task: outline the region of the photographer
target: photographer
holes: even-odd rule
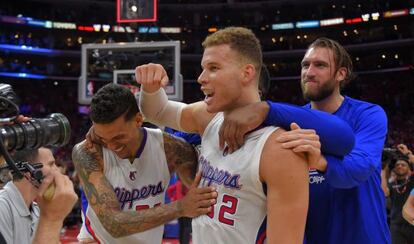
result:
[[[73,191],[73,186],[71,182],[67,177],[60,174],[55,164],[55,160],[50,149],[42,147],[38,149],[28,149],[15,152],[13,157],[15,161],[34,162],[42,164],[42,173],[46,177],[39,188],[35,187],[30,178],[30,173],[26,172],[23,178],[18,176],[17,174],[13,174],[13,181],[8,182],[0,192],[0,232],[8,243],[30,243],[33,239],[39,221],[39,217],[42,216],[40,222],[42,226],[38,228],[42,232],[35,234],[40,238],[39,242],[44,242],[44,231],[49,231],[48,228],[57,229],[56,233],[48,238],[51,242],[54,238],[58,242],[60,228],[62,227],[64,217],[69,213],[77,199],[76,195]],[[41,194],[54,179],[55,185],[59,185],[59,189],[54,192],[60,194],[54,196],[50,202],[43,199]],[[36,198],[39,206],[35,201]]]
[[[412,152],[408,148],[405,144],[400,144],[396,146],[398,147],[397,148],[399,152],[407,157],[408,157],[409,162],[412,164],[414,164],[414,156]]]
[[[409,225],[402,217],[402,212],[403,206],[409,195],[411,190],[414,188],[414,177],[412,174],[412,166],[407,156],[403,155],[399,149],[399,152],[395,152],[394,158],[390,160],[391,162],[386,165],[382,175],[382,185],[386,197],[389,197],[391,205],[390,210],[391,210],[390,217],[390,226],[392,241],[395,244],[403,244],[410,243],[414,238],[414,226]],[[385,175],[387,175],[391,169],[395,174],[395,179],[387,184],[387,179]]]
[[[47,243],[51,244],[59,243],[60,232],[64,219],[72,209],[77,200],[77,196],[74,190],[72,182],[65,176],[58,171],[51,150],[43,147],[48,145],[61,146],[66,145],[70,138],[70,124],[67,118],[61,114],[51,114],[46,118],[30,119],[21,115],[17,103],[16,95],[9,84],[0,83],[0,151],[1,159],[5,159],[8,165],[1,165],[0,170],[4,172],[5,176],[9,175],[8,171],[12,170],[13,180],[8,182],[0,192],[0,243]],[[15,152],[12,158],[9,152]]]

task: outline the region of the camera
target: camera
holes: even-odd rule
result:
[[[393,148],[384,148],[382,152],[382,169],[384,169],[388,164],[388,168],[391,170],[395,167],[395,163],[399,160],[397,159],[405,158],[407,157],[398,150]]]
[[[1,127],[0,132],[0,136],[4,144],[8,151],[14,150],[33,149],[43,146],[53,145],[54,146],[63,146],[69,143],[71,131],[69,120],[62,114],[58,113],[53,113],[44,118],[37,118],[29,120],[28,122]]]
[[[0,136],[4,144],[8,151],[27,149],[34,149],[43,146],[53,145],[54,146],[65,146],[70,140],[71,129],[69,121],[63,114],[57,113],[53,113],[44,118],[34,118],[27,122],[12,125],[0,126]],[[19,111],[17,103],[18,99],[12,88],[9,84],[0,83],[0,118],[3,118],[7,116],[12,116],[17,117],[19,115]]]
[[[14,92],[12,88],[9,84],[0,83],[0,118],[10,117],[14,114],[17,113],[16,109],[18,109],[17,104],[19,104],[19,100],[17,96]]]
[[[64,146],[70,141],[71,129],[69,121],[63,114],[57,113],[53,113],[44,118],[35,118],[23,123],[17,123],[10,125],[4,124],[15,120],[19,115],[18,99],[11,86],[0,82],[0,122],[4,123],[0,128],[0,152],[8,164],[0,167],[0,172],[6,169],[12,170],[12,173],[18,177],[23,177],[22,173],[26,172],[30,172],[31,178],[31,182],[37,187],[43,178],[43,174],[40,170],[43,165],[38,163],[30,162],[14,162],[8,151],[28,149],[36,149],[43,146]]]

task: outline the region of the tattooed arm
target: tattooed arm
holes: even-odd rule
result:
[[[188,143],[183,139],[164,132],[164,148],[167,160],[168,166],[171,172],[175,171],[185,186],[189,187],[192,183],[196,173],[198,164],[198,160],[196,151],[193,146]]]
[[[72,158],[79,176],[81,183],[89,204],[95,212],[104,228],[115,238],[121,237],[145,231],[166,223],[176,218],[184,216],[193,217],[203,214],[208,213],[210,205],[206,205],[205,201],[210,200],[212,194],[204,194],[209,196],[203,197],[203,193],[211,193],[214,189],[207,188],[197,189],[195,184],[191,185],[192,194],[191,198],[177,201],[157,207],[143,210],[136,212],[130,211],[126,212],[122,212],[118,201],[112,186],[103,174],[103,159],[102,148],[96,144],[92,149],[86,149],[84,143],[86,142],[82,142],[73,147]]]

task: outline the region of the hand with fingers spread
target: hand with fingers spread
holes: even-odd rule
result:
[[[290,125],[292,131],[287,131],[281,134],[277,139],[277,141],[282,143],[282,147],[287,149],[291,149],[297,153],[305,153],[308,161],[309,168],[313,168],[322,171],[326,171],[327,162],[321,154],[321,144],[319,140],[319,136],[316,134],[315,130],[309,129],[301,129],[295,122]]]
[[[210,212],[213,205],[216,203],[217,193],[214,187],[203,187],[199,188],[197,187],[201,179],[201,172],[198,172],[195,177],[194,181],[186,194],[183,199],[179,200],[181,203],[182,216],[187,217],[192,217],[190,218],[196,217],[200,215],[206,214]]]
[[[169,80],[167,73],[163,66],[159,64],[149,63],[150,64],[141,65],[137,67],[136,66],[135,73],[136,80],[140,85],[141,83],[141,89],[146,92],[149,93],[153,93],[157,91],[162,87],[164,87],[168,84]]]
[[[269,108],[266,102],[257,102],[259,103],[250,104],[246,106],[235,109],[225,114],[223,122],[219,131],[219,139],[220,149],[223,150],[226,144],[229,151],[227,152],[231,153],[235,151],[241,147],[244,143],[244,138],[245,134],[261,125],[265,119]]]

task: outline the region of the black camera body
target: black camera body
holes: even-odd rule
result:
[[[35,149],[43,146],[47,146],[51,145],[56,146],[65,146],[70,140],[71,129],[69,121],[63,114],[57,113],[53,113],[44,118],[34,118],[26,122],[0,126],[0,136],[8,151],[27,149]],[[17,112],[14,117],[19,115],[18,105],[16,104],[19,100],[9,84],[0,83],[0,118],[4,118],[5,115],[10,116]],[[17,111],[13,111],[13,108],[17,108]]]
[[[395,166],[395,164],[399,158],[406,157],[406,156],[402,154],[399,150],[392,148],[384,148],[382,152],[382,168],[385,168],[388,164],[388,167],[391,171]]]
[[[35,118],[23,123],[20,123],[8,126],[2,126],[0,130],[0,136],[8,151],[14,150],[31,149],[39,148],[39,147],[52,145],[60,147],[66,145],[70,139],[71,130],[69,121],[63,114],[57,113],[53,113],[44,118]]]
[[[7,162],[8,166],[0,167],[0,170],[8,168],[12,170],[13,174],[17,174],[21,176],[21,172],[30,172],[32,179],[40,183],[43,176],[40,170],[43,165],[32,162],[14,162],[7,151],[30,149],[36,149],[45,146],[56,146],[60,147],[65,145],[69,142],[71,134],[71,129],[69,121],[63,114],[57,113],[53,113],[44,118],[34,118],[26,122],[20,123],[15,123],[11,125],[0,125],[0,152]],[[0,83],[0,121],[3,122],[13,121],[19,114],[18,99],[12,88],[9,84]]]
[[[0,118],[3,118],[10,117],[14,114],[19,112],[15,110],[19,108],[15,106],[19,104],[19,100],[17,96],[14,92],[12,88],[9,84],[1,83],[0,84]]]

